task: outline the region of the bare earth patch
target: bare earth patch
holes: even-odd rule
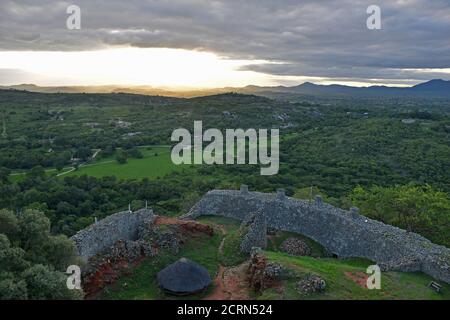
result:
[[[248,266],[249,266],[248,262],[246,262],[234,267],[226,267],[220,266],[219,271],[214,281],[215,288],[212,293],[204,298],[206,300],[246,300],[250,299],[249,292],[249,286],[247,274]]]
[[[362,272],[344,272],[345,276],[350,279],[354,281],[355,283],[364,288],[366,288],[366,287],[368,276],[366,273]]]

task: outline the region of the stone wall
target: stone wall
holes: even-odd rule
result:
[[[301,234],[311,238],[339,257],[360,257],[369,259],[377,263],[385,270],[411,271],[415,270],[424,272],[440,280],[450,283],[450,249],[433,243],[421,236],[359,215],[357,207],[348,211],[337,208],[325,203],[318,197],[312,202],[290,198],[285,196],[283,191],[279,191],[277,195],[254,192],[249,192],[247,187],[243,186],[240,191],[226,190],[214,190],[207,193],[183,218],[195,218],[201,215],[218,215],[242,220],[246,219],[247,215],[256,212],[264,212],[268,227]]]
[[[244,236],[243,240],[240,246],[241,251],[248,253],[250,253],[253,247],[266,248],[267,244],[267,226],[265,212],[263,211],[259,211],[255,213],[248,216],[247,221],[244,221],[244,227],[248,229],[248,232]]]
[[[117,213],[109,216],[80,231],[71,238],[75,242],[79,255],[86,261],[93,256],[106,250],[114,246],[117,241],[122,240],[128,240],[135,241],[138,237],[139,227],[148,222],[152,222],[154,218],[153,210],[148,209],[143,209],[133,212],[126,211]]]

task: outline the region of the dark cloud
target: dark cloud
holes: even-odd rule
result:
[[[367,81],[378,81],[372,79],[389,79],[392,83],[410,80],[425,80],[435,76],[450,79],[449,73],[423,73],[407,69],[432,68],[450,68],[450,0],[382,0],[375,3],[381,7],[382,21],[382,30],[370,30],[366,29],[367,9],[374,1],[369,1],[265,0],[238,1],[234,0],[213,1],[185,0],[123,1],[119,0],[51,1],[15,1],[3,0],[0,4],[0,50],[90,50],[113,45],[129,45],[139,47],[167,47],[213,51],[226,57],[244,59],[261,59],[281,62],[285,64],[250,65],[248,69],[280,75],[311,76]],[[66,7],[72,3],[80,6],[82,15],[82,30],[67,30],[65,26],[67,16]]]

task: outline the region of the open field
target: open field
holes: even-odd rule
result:
[[[115,176],[120,179],[141,179],[145,178],[154,179],[161,177],[168,173],[185,168],[189,166],[181,165],[178,166],[172,163],[170,156],[170,147],[141,147],[139,149],[144,157],[140,159],[130,158],[129,157],[126,164],[119,164],[114,157],[103,158],[99,159],[92,163],[82,167],[75,171],[69,173],[66,175],[87,175],[96,177]]]
[[[126,164],[119,164],[114,156],[96,159],[96,160],[80,167],[76,170],[72,167],[66,167],[60,172],[55,169],[49,169],[45,170],[47,175],[58,175],[59,177],[72,176],[78,176],[85,175],[97,177],[114,176],[120,179],[144,179],[142,178],[154,179],[161,177],[171,172],[190,168],[190,165],[175,165],[171,160],[170,154],[171,150],[169,146],[154,146],[150,147],[147,146],[138,148],[144,157],[140,159],[134,158],[128,158]],[[27,172],[15,172],[10,175],[10,180],[14,182],[22,180],[25,176]]]

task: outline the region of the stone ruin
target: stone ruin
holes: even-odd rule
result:
[[[243,222],[241,228],[247,229],[242,242],[240,246],[241,251],[246,253],[250,253],[253,247],[266,248],[267,244],[267,226],[265,212],[259,211],[254,214],[250,214]]]
[[[150,257],[156,254],[153,244],[147,240],[153,230],[153,225],[155,218],[152,210],[148,209],[142,209],[134,212],[130,210],[116,213],[101,220],[80,231],[71,238],[75,243],[79,255],[85,262],[82,268],[82,285],[87,298],[94,296],[98,291],[107,285],[115,282],[121,273],[129,269],[136,261],[145,256]]]
[[[341,258],[359,257],[368,259],[375,262],[385,271],[392,270],[409,272],[421,271],[439,280],[450,283],[450,249],[443,246],[434,244],[422,236],[360,215],[357,208],[353,207],[349,211],[337,208],[324,202],[320,196],[313,201],[295,199],[286,196],[283,190],[279,190],[276,195],[257,192],[249,192],[247,186],[242,186],[240,191],[230,190],[210,190],[182,219],[194,219],[203,215],[215,215],[233,218],[243,221],[250,221],[250,228],[241,245],[242,250],[248,252],[251,247],[264,247],[264,241],[261,236],[265,238],[268,227],[274,229],[302,234],[316,241],[331,253]]]
[[[110,249],[119,241],[125,241],[128,247],[136,246],[139,239],[143,237],[143,228],[147,225],[151,225],[155,218],[154,212],[150,209],[142,209],[134,212],[126,211],[116,213],[105,218],[78,232],[71,238],[75,243],[79,256],[86,261],[98,254]],[[144,250],[147,248],[141,248]]]
[[[129,210],[113,214],[80,231],[71,238],[75,243],[79,255],[85,262],[82,267],[82,284],[87,298],[93,297],[100,290],[107,285],[114,283],[121,274],[128,272],[145,257],[155,257],[162,248],[174,254],[178,253],[180,246],[190,234],[202,233],[212,237],[214,230],[209,226],[194,222],[159,216],[155,215],[151,209],[142,209],[133,212]]]

